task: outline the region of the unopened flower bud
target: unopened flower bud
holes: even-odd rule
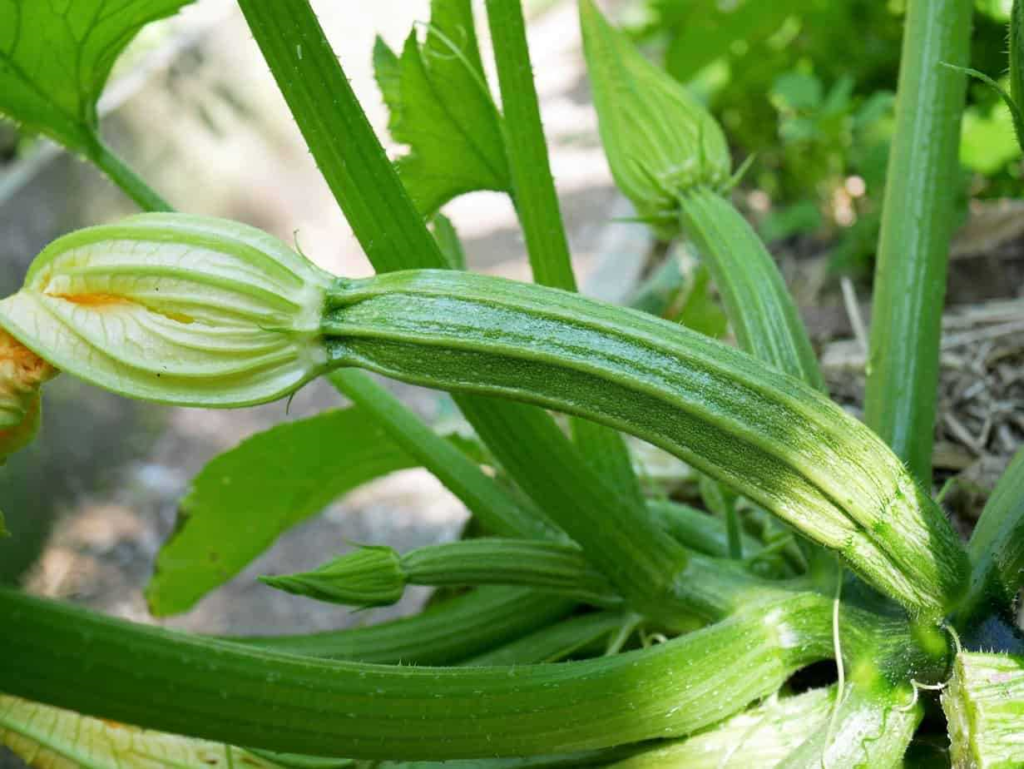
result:
[[[407,578],[402,568],[400,557],[396,551],[386,546],[364,546],[353,552],[337,558],[309,572],[273,577],[260,577],[260,582],[290,593],[329,602],[357,606],[380,606],[394,604],[403,596]]]
[[[725,136],[711,114],[673,78],[647,60],[625,35],[608,24],[591,0],[580,0],[579,6],[586,61],[599,123],[600,136],[617,186],[634,204],[639,214],[667,237],[679,230],[677,217],[679,196],[697,185],[721,190],[730,181],[731,159]]]
[[[269,401],[290,393],[325,369],[326,357],[320,338],[320,321],[330,276],[271,236],[250,227],[226,221],[173,214],[145,214],[115,224],[79,230],[50,244],[33,262],[22,290],[0,302],[0,325],[56,367],[122,395],[160,402],[215,407],[233,407]]]

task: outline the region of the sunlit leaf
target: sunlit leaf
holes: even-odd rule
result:
[[[511,187],[499,114],[490,95],[481,63],[469,0],[432,0],[430,21],[422,44],[414,30],[407,39],[399,57],[379,38],[374,49],[374,66],[379,86],[391,114],[389,128],[396,141],[409,145],[411,151],[397,161],[398,171],[420,213],[433,214],[441,205],[460,194],[476,190],[508,191]]]
[[[155,573],[145,592],[151,610],[157,617],[186,611],[211,590],[226,582],[271,545],[282,532],[324,509],[331,501],[370,480],[417,464],[413,458],[396,446],[368,416],[354,407],[279,425],[249,439],[211,461],[195,479],[180,508],[177,529],[159,553]]]
[[[97,125],[97,102],[116,59],[140,29],[149,22],[171,15],[192,0],[4,0],[0,0],[0,114],[12,119],[33,131],[41,132],[74,149],[85,152],[94,144]]]
[[[35,703],[12,696],[0,695],[0,742],[35,769],[164,769],[276,769],[278,765],[243,750],[214,742],[147,730],[114,722],[83,716],[74,712]]]

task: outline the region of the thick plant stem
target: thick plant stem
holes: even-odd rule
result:
[[[101,717],[233,744],[312,755],[402,759],[444,759],[543,754],[602,748],[651,738],[685,735],[721,719],[778,688],[796,668],[830,655],[832,632],[827,599],[814,594],[795,595],[652,648],[599,659],[548,666],[432,668],[319,661],[180,634],[106,618],[75,608],[3,590],[0,594],[0,620],[19,631],[0,635],[0,689],[15,695]]]
[[[239,0],[240,7],[320,171],[373,266],[379,272],[418,267],[444,268],[448,264],[416,211],[357,100],[348,81],[307,0]]]
[[[479,538],[423,547],[401,555],[387,546],[366,546],[328,562],[313,571],[276,577],[261,577],[262,582],[294,594],[345,605],[372,606],[393,604],[401,598],[407,585],[458,587],[485,585],[522,586],[565,596],[595,605],[613,607],[623,602],[602,574],[590,566],[577,545],[528,540]]]
[[[686,550],[660,528],[646,511],[618,493],[584,461],[577,449],[556,424],[545,414],[522,404],[510,404],[502,411],[480,408],[488,401],[464,399],[461,407],[481,438],[491,446],[498,461],[534,500],[544,505],[543,510],[581,546],[588,559],[603,572],[627,600],[639,611],[660,615],[675,610],[666,601],[677,575],[687,563]],[[530,438],[517,444],[504,443],[496,450],[497,438],[515,427]],[[538,457],[561,457],[561,462],[536,461]]]
[[[552,625],[466,660],[460,664],[471,666],[483,666],[533,664],[558,661],[568,656],[593,649],[597,644],[607,644],[608,639],[630,621],[629,615],[611,611],[603,611],[575,616]]]
[[[566,290],[576,290],[567,241],[549,163],[527,44],[525,26],[520,0],[487,0],[486,5],[496,64],[506,129],[505,142],[513,184],[513,195],[523,229],[534,278],[537,283]]]
[[[173,211],[172,206],[158,194],[97,136],[94,143],[86,149],[86,158],[108,176],[112,182],[127,195],[144,211]]]
[[[908,0],[897,98],[895,134],[890,152],[876,271],[866,395],[866,422],[895,450],[921,484],[930,485],[942,312],[958,170],[958,147],[965,90],[965,74],[942,65],[967,66],[973,3],[969,0]]]

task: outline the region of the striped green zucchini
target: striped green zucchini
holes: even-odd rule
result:
[[[41,357],[80,377],[128,396],[192,405],[237,406],[282,396],[329,368],[352,365],[435,388],[509,398],[581,416],[633,434],[667,450],[766,507],[815,540],[840,552],[857,572],[916,614],[934,618],[950,612],[967,581],[967,558],[943,514],[878,437],[815,390],[741,352],[665,321],[558,290],[472,274],[428,270],[391,273],[364,280],[324,281],[324,273],[277,242],[231,223],[149,214],[123,224],[80,231],[49,245],[31,268],[24,290],[0,303],[0,324]]]
[[[646,314],[588,300],[569,293],[490,277],[435,271],[412,271],[353,281],[339,279],[332,288],[323,327],[330,364],[357,366],[426,386],[507,397],[590,418],[645,439],[744,493],[822,544],[839,551],[862,576],[914,612],[934,616],[946,614],[964,590],[967,572],[965,552],[941,511],[917,485],[900,462],[875,434],[812,388],[732,348]]]

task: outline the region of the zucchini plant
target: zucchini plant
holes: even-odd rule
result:
[[[401,468],[423,466],[470,510],[483,536],[403,553],[376,543],[299,574],[265,576],[264,584],[306,598],[359,607],[394,603],[410,583],[450,588],[419,615],[366,627],[308,635],[213,638],[125,622],[10,590],[0,591],[0,741],[33,762],[101,767],[151,764],[287,767],[396,766],[674,766],[887,767],[911,760],[941,727],[939,689],[957,766],[1012,766],[1024,763],[1024,642],[1013,617],[1024,566],[1024,452],[1014,460],[965,545],[931,494],[930,453],[943,279],[950,237],[950,195],[970,24],[971,0],[909,0],[872,333],[866,425],[830,402],[806,330],[769,252],[728,198],[737,178],[721,128],[693,97],[644,58],[589,0],[579,0],[579,15],[602,140],[616,183],[659,234],[689,238],[718,291],[739,348],[635,309],[578,296],[533,86],[521,0],[486,0],[501,105],[488,86],[470,0],[432,0],[430,22],[396,53],[378,41],[373,58],[394,134],[410,150],[393,165],[383,152],[307,0],[239,0],[240,8],[331,191],[378,274],[366,280],[330,275],[272,236],[242,224],[175,212],[99,140],[94,105],[116,55],[143,24],[184,4],[80,0],[67,6],[15,2],[0,6],[0,109],[99,165],[145,212],[58,238],[36,257],[20,291],[0,301],[0,450],[5,456],[28,442],[40,418],[40,387],[59,370],[126,397],[195,407],[234,408],[286,397],[324,375],[353,405],[273,428],[213,460],[182,501],[182,523],[161,550],[146,596],[155,616],[182,612],[239,571],[288,528],[365,481]],[[534,285],[469,273],[442,205],[480,188],[509,194],[523,229]],[[711,514],[653,494],[640,482],[625,434],[659,447],[695,469]],[[438,434],[365,372],[450,392],[477,438],[455,442]],[[74,84],[56,74],[76,61]]]

